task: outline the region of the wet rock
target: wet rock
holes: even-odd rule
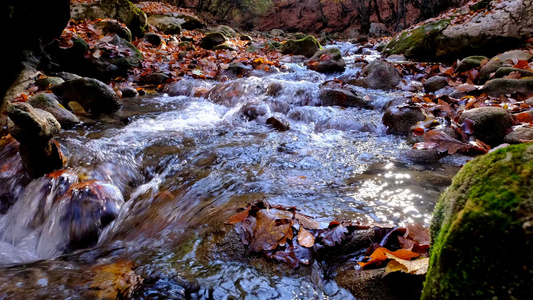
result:
[[[176,18],[172,16],[168,15],[159,15],[153,14],[148,16],[147,23],[155,27],[160,31],[166,34],[170,34],[171,35],[175,34],[179,35],[181,32],[181,22]]]
[[[525,141],[529,141],[533,140],[533,128],[531,127],[518,127],[511,132],[506,135],[505,134],[504,141],[505,143],[514,144],[519,144]]]
[[[299,121],[307,123],[314,122],[316,122],[320,120],[321,116],[314,108],[310,107],[294,107],[288,112],[287,117],[292,120]]]
[[[165,86],[164,91],[166,93],[170,96],[186,96],[197,97],[201,96],[207,92],[209,85],[204,82],[198,80],[192,79],[182,79],[178,81]]]
[[[275,130],[283,132],[288,130],[290,129],[290,125],[288,121],[283,118],[279,116],[277,117],[271,117],[266,120],[266,124],[267,124],[273,127]]]
[[[335,279],[338,285],[350,291],[356,299],[369,300],[406,300],[419,299],[421,293],[424,276],[408,274],[400,272],[396,272],[385,274],[385,268],[366,270],[355,270],[355,266],[351,268],[345,268],[337,272]]]
[[[396,54],[392,54],[392,55],[387,56],[386,61],[393,62],[402,62],[407,61],[406,57],[403,55]]]
[[[447,78],[443,76],[435,76],[430,78],[429,78],[423,83],[424,89],[425,91],[429,93],[434,92],[443,88],[447,86],[448,85],[447,80]]]
[[[363,130],[363,126],[360,122],[356,122],[351,120],[347,120],[344,118],[334,117],[330,117],[332,118],[327,118],[316,122],[315,128],[315,132],[320,133],[324,132],[328,130],[355,131],[369,131],[367,130]]]
[[[69,128],[79,123],[80,121],[77,116],[76,116],[69,111],[63,107],[61,107],[55,95],[50,93],[40,93],[32,97],[27,100],[28,104],[35,108],[41,109],[48,112],[53,115],[60,124],[62,128]]]
[[[260,116],[264,116],[270,112],[268,105],[262,102],[258,101],[252,101],[254,102],[249,102],[242,106],[239,112],[243,115],[250,121],[255,119]]]
[[[470,56],[461,60],[459,64],[457,65],[456,72],[461,72],[468,71],[472,69],[478,68],[481,66],[481,62],[484,60],[489,60],[488,57],[482,56]]]
[[[500,67],[496,72],[494,76],[496,78],[501,78],[508,75],[512,72],[516,72],[520,74],[522,78],[523,77],[533,77],[533,71],[530,71],[522,69],[510,67]]]
[[[272,96],[277,96],[279,93],[283,88],[283,86],[279,83],[274,82],[276,83],[271,83],[267,88],[267,95]]]
[[[338,48],[329,48],[327,49],[318,51],[312,56],[307,64],[308,68],[316,71],[320,73],[329,73],[344,72],[346,64]]]
[[[151,73],[144,76],[140,78],[139,83],[145,85],[159,85],[164,83],[169,79],[171,78],[171,75],[164,73],[158,72],[154,72],[156,73]]]
[[[253,69],[252,67],[239,62],[240,63],[233,63],[229,64],[227,69],[221,71],[220,75],[222,76],[226,76],[227,78],[232,79],[240,78],[249,76]]]
[[[503,63],[499,59],[495,60],[493,60],[495,59],[491,60],[485,65],[480,69],[479,78],[479,82],[484,84],[487,80],[491,79],[491,75],[496,72],[499,68],[503,67]]]
[[[117,20],[125,24],[130,30],[134,37],[142,37],[147,25],[147,17],[145,13],[141,11],[138,7],[129,1],[125,0],[118,1],[112,0],[100,0],[102,1],[79,2],[73,2],[70,7],[71,11],[71,18],[75,20],[82,20],[89,19],[91,20],[104,19],[108,18]]]
[[[366,88],[388,90],[394,89],[400,82],[401,78],[399,73],[394,66],[387,62],[380,60],[374,60],[362,69],[362,74],[363,78],[354,79],[350,79],[348,83],[353,85],[360,86]]]
[[[368,42],[369,41],[368,36],[364,35],[360,35],[356,38],[356,42],[360,44],[363,44]]]
[[[122,107],[122,103],[114,91],[114,90],[99,80],[91,78],[82,78],[76,80],[68,81],[53,89],[54,94],[55,94],[62,98],[62,102],[65,104],[72,101],[79,103],[84,109],[86,111],[93,114],[106,113],[114,113]]]
[[[215,151],[207,150],[202,152],[195,158],[194,165],[199,167],[212,165],[218,158],[218,154]]]
[[[483,91],[490,96],[498,97],[502,95],[519,93],[523,94],[527,96],[533,95],[533,79],[529,78],[519,79],[503,79],[499,78],[497,79],[493,79],[484,84]]]
[[[500,107],[481,107],[464,111],[460,116],[459,123],[463,123],[465,119],[469,119],[474,122],[473,129],[474,127],[474,136],[486,143],[492,146],[497,146],[502,142],[503,138],[511,129],[514,122],[511,114],[507,110]]]
[[[381,42],[375,45],[377,46],[374,47],[374,51],[375,50],[379,52],[383,52],[381,51],[386,47],[387,43],[385,42]]]
[[[401,105],[399,106],[393,106],[388,108],[385,112],[382,119],[383,123],[387,128],[387,133],[392,134],[402,135],[406,135],[410,133],[410,128],[420,121],[424,121],[427,117],[421,107],[412,105]]]
[[[66,252],[70,252],[77,249],[90,247],[95,245],[103,228],[116,218],[124,202],[122,194],[118,188],[112,184],[95,180],[73,184],[58,202],[66,204],[64,215],[61,221],[68,230],[69,234],[69,242]]]
[[[533,217],[532,186],[530,172],[533,168],[533,147],[530,143],[507,147],[477,158],[467,163],[454,178],[452,184],[438,201],[431,224],[431,240],[430,263],[423,292],[422,299],[457,299],[461,298],[476,299],[527,299],[533,286],[530,275],[533,268],[533,259],[530,254],[533,250]]]
[[[283,101],[279,100],[272,100],[268,102],[268,106],[269,105],[271,111],[274,112],[280,113],[284,115],[285,115],[289,112],[291,108],[289,104]]]
[[[52,75],[62,78],[64,81],[68,81],[82,78],[82,77],[76,74],[71,73],[67,72],[57,72]]]
[[[59,77],[55,77],[51,76],[52,77],[47,77],[39,79],[35,82],[35,84],[41,91],[48,90],[65,82],[64,78]]]
[[[401,157],[405,158],[410,161],[417,163],[433,163],[439,161],[440,157],[440,155],[437,150],[433,149],[421,150],[423,149],[408,149],[406,150],[401,152]]]
[[[54,135],[60,132],[61,126],[55,118],[49,113],[41,109],[33,108],[30,104],[24,103],[14,103],[9,105],[7,110],[9,118],[14,122],[14,126],[10,131],[11,135],[20,143],[20,154],[24,167],[31,176],[36,178],[53,171],[62,168],[64,161],[58,145],[53,139]]]
[[[285,43],[281,46],[281,52],[284,54],[302,55],[310,59],[316,52],[322,48],[316,38],[312,36],[305,36],[307,37],[297,40],[290,40]]]
[[[355,90],[351,89],[347,86],[348,87],[336,87],[334,86],[330,87],[325,86],[321,90],[318,98],[322,101],[322,105],[327,106],[335,106],[352,107],[367,108],[371,108],[371,103],[363,98],[357,94]]]
[[[95,24],[95,28],[101,30],[104,35],[112,34],[116,34],[117,35],[123,39],[130,42],[132,41],[132,34],[130,30],[125,26],[116,20],[109,19],[105,19],[100,21]]]
[[[160,35],[153,33],[146,33],[144,36],[144,38],[147,42],[151,44],[155,47],[157,47],[161,46],[162,42],[162,39]]]
[[[131,87],[124,87],[119,90],[121,93],[123,98],[131,98],[139,96],[139,94],[137,90],[135,88]]]
[[[212,49],[216,46],[225,42],[226,38],[222,33],[218,32],[211,32],[213,33],[208,33],[202,38],[201,43],[201,47],[208,50]]]

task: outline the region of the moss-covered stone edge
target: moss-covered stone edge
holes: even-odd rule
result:
[[[508,299],[511,295],[520,299],[531,289],[531,268],[533,264],[532,247],[532,233],[524,229],[525,219],[533,219],[533,192],[530,188],[533,184],[532,174],[533,168],[533,144],[521,144],[502,149],[469,162],[463,168],[454,178],[452,184],[440,199],[436,207],[431,226],[432,244],[429,269],[426,277],[422,299],[490,299],[494,297]]]

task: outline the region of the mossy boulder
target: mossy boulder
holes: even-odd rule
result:
[[[470,70],[475,68],[479,68],[480,67],[483,60],[489,61],[489,58],[485,56],[470,56],[461,60],[459,64],[456,69],[457,72],[461,72]]]
[[[513,72],[518,72],[521,76],[522,77],[533,77],[533,71],[530,71],[522,69],[510,67],[502,67],[497,70],[494,76],[496,78],[501,78],[508,75]]]
[[[498,97],[502,95],[519,93],[523,94],[527,96],[533,95],[533,78],[515,79],[510,79],[499,78],[488,81],[483,88],[484,92],[491,96]]]
[[[431,22],[402,32],[390,41],[383,51],[386,55],[395,54],[402,54],[409,58],[425,58],[432,59],[435,55],[436,36],[450,24],[449,20],[440,20],[442,21]]]
[[[155,27],[160,31],[166,34],[180,34],[182,29],[180,20],[172,16],[166,15],[150,15],[147,20],[149,24]]]
[[[309,35],[304,38],[297,40],[290,40],[283,44],[281,48],[282,53],[285,54],[302,55],[308,58],[310,58],[318,51],[322,49],[321,45],[315,37]]]
[[[145,13],[141,11],[138,7],[128,0],[99,0],[101,1],[81,2],[71,2],[71,18],[75,20],[82,20],[89,19],[91,20],[104,19],[108,18],[117,20],[125,24],[130,30],[134,37],[142,37],[147,26],[147,17]]]
[[[62,128],[69,128],[76,124],[80,123],[78,117],[60,105],[55,95],[51,93],[40,93],[28,99],[27,103],[29,103],[32,107],[41,109],[48,112],[53,115],[60,124]]]
[[[131,42],[132,40],[132,34],[130,30],[124,25],[118,21],[116,20],[109,19],[105,19],[100,21],[95,24],[95,28],[97,28],[101,30],[104,35],[111,34],[115,34],[127,41]]]
[[[116,77],[117,76],[125,76],[129,69],[140,66],[143,59],[142,53],[131,43],[123,39],[117,35],[105,36],[98,41],[91,55],[87,60],[88,66],[86,70],[80,70],[80,72],[84,72],[88,75],[94,77],[104,80]],[[116,52],[111,52],[106,51],[109,46],[110,45],[114,46]]]
[[[533,288],[532,274],[533,270],[533,178],[533,144],[521,144],[507,147],[477,158],[466,164],[454,178],[452,184],[442,196],[437,204],[431,225],[432,243],[429,268],[424,286],[422,299],[528,299]]]
[[[202,39],[201,43],[201,47],[208,50],[212,49],[216,46],[226,42],[226,38],[224,34],[220,32],[210,32],[212,33],[207,33]]]

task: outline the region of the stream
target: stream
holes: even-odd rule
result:
[[[289,271],[264,263],[251,264],[224,259],[224,254],[204,260],[206,232],[220,226],[242,206],[264,198],[270,203],[296,207],[325,227],[331,220],[351,220],[363,223],[402,225],[415,222],[428,227],[435,202],[464,162],[464,158],[448,157],[432,164],[415,163],[403,157],[402,152],[410,147],[403,137],[388,135],[381,121],[383,109],[392,98],[408,94],[401,91],[387,92],[357,88],[360,95],[369,97],[376,108],[372,110],[352,108],[312,106],[318,99],[320,84],[336,76],[316,73],[296,63],[286,63],[282,72],[249,77],[227,82],[228,88],[220,92],[221,102],[194,96],[194,88],[212,88],[217,82],[188,79],[179,81],[180,96],[152,93],[142,97],[123,99],[124,107],[116,116],[104,116],[97,120],[85,119],[83,124],[62,132],[56,138],[67,158],[67,171],[57,176],[30,180],[21,172],[22,166],[18,153],[9,146],[0,152],[0,164],[9,163],[11,169],[0,172],[0,200],[14,203],[0,218],[0,299],[92,299],[94,282],[103,281],[101,274],[109,271],[104,266],[128,266],[144,280],[144,289],[131,297],[139,299],[350,299],[351,295],[331,281],[321,285],[314,277],[316,265],[311,266],[312,272]],[[118,217],[100,233],[96,245],[64,254],[69,242],[69,233],[64,221],[67,208],[53,200],[73,182],[93,178],[110,184],[105,191],[114,196]],[[357,45],[338,44],[348,65],[346,73],[354,74],[361,69],[355,65]],[[271,115],[285,117],[290,123],[290,130],[280,133],[265,123]],[[252,120],[242,115],[241,107],[256,102],[266,113]],[[283,87],[277,94],[267,93],[268,87],[274,83]],[[364,56],[369,60],[377,58],[376,54]]]

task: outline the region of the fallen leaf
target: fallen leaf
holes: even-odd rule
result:
[[[518,60],[513,67],[513,68],[524,69],[528,68],[529,64],[530,63],[526,60]]]
[[[292,235],[292,223],[290,215],[282,214],[284,213],[289,213],[273,209],[262,209],[257,212],[255,217],[257,224],[255,229],[253,232],[253,239],[250,245],[251,250],[257,252],[265,250],[272,250],[276,248],[278,244],[287,238],[289,230]],[[286,222],[275,222],[278,220],[286,220]]]
[[[424,135],[425,141],[422,143],[418,143],[414,145],[414,149],[435,149],[440,152],[448,152],[449,154],[453,154],[459,151],[466,151],[474,147],[468,143],[464,143],[458,140],[451,137],[447,134],[441,131],[435,130],[430,130]]]
[[[368,266],[375,265],[379,264],[389,259],[386,254],[392,254],[394,257],[402,259],[407,260],[420,256],[420,254],[413,252],[409,250],[404,250],[402,249],[394,251],[389,250],[383,247],[379,247],[370,256],[370,260],[366,262],[358,262],[359,265],[364,268]]]
[[[246,219],[248,217],[251,207],[251,206],[249,203],[248,205],[245,209],[234,215],[230,217],[226,223],[229,224],[234,224],[239,223]]]
[[[309,218],[298,213],[295,213],[294,219],[298,220],[299,224],[306,228],[307,229],[319,229],[319,223],[313,220],[309,219]]]
[[[430,243],[430,233],[428,229],[424,227],[419,224],[408,224],[406,227],[406,232],[404,236],[404,237],[409,238],[421,245],[429,245]]]
[[[327,230],[322,236],[322,242],[327,246],[332,247],[336,245],[336,244],[340,244],[346,237],[346,235],[349,231],[344,226],[340,225],[335,225],[331,226],[330,224],[330,226]]]
[[[390,273],[399,271],[415,275],[423,275],[427,273],[429,262],[429,258],[427,257],[422,258],[414,260],[407,260],[401,259],[391,254],[387,253],[385,254],[391,261],[387,265],[385,272],[386,275]]]
[[[302,227],[301,226],[297,236],[298,242],[301,246],[306,247],[311,247],[314,245],[315,239],[315,238],[309,231]]]

